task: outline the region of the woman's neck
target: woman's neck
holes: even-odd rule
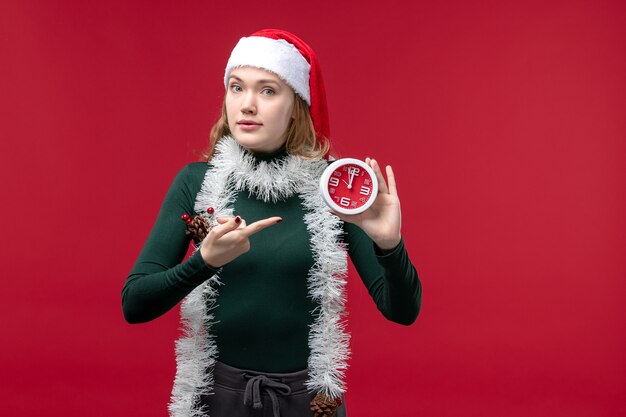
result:
[[[277,150],[270,152],[254,152],[246,149],[254,158],[258,162],[267,162],[282,158],[288,154],[285,145]]]

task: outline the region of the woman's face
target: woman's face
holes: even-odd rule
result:
[[[260,153],[269,153],[279,150],[286,141],[286,132],[292,117],[292,111],[294,103],[294,91],[276,75],[265,70],[251,67],[240,67],[231,71],[228,81],[225,103],[229,129],[238,143],[250,151]]]

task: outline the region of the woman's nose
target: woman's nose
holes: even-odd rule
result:
[[[244,113],[249,114],[255,114],[256,112],[256,98],[253,92],[248,92],[243,99],[241,111]]]

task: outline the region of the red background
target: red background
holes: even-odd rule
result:
[[[626,8],[621,1],[444,2],[350,1],[293,2],[141,1],[3,1],[0,6],[1,264],[2,324],[0,405],[5,416],[165,416],[175,366],[172,346],[178,332],[177,310],[147,325],[126,325],[121,314],[120,290],[154,220],[162,198],[176,172],[203,148],[223,94],[222,73],[228,55],[238,38],[264,27],[280,27],[297,33],[317,50],[327,82],[333,139],[342,156],[373,156],[395,167],[403,206],[403,233],[424,285],[423,313],[412,328],[385,322],[353,274],[348,289],[353,352],[347,398],[352,416],[626,416],[623,394],[626,390],[625,284],[626,260],[626,142]]]

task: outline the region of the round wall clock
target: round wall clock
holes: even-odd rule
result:
[[[323,198],[327,205],[337,212],[344,214],[357,214],[362,212],[369,208],[375,200],[378,192],[378,182],[373,169],[364,162],[357,159],[349,158],[344,158],[335,161],[328,166],[323,173],[320,179],[320,188]]]

